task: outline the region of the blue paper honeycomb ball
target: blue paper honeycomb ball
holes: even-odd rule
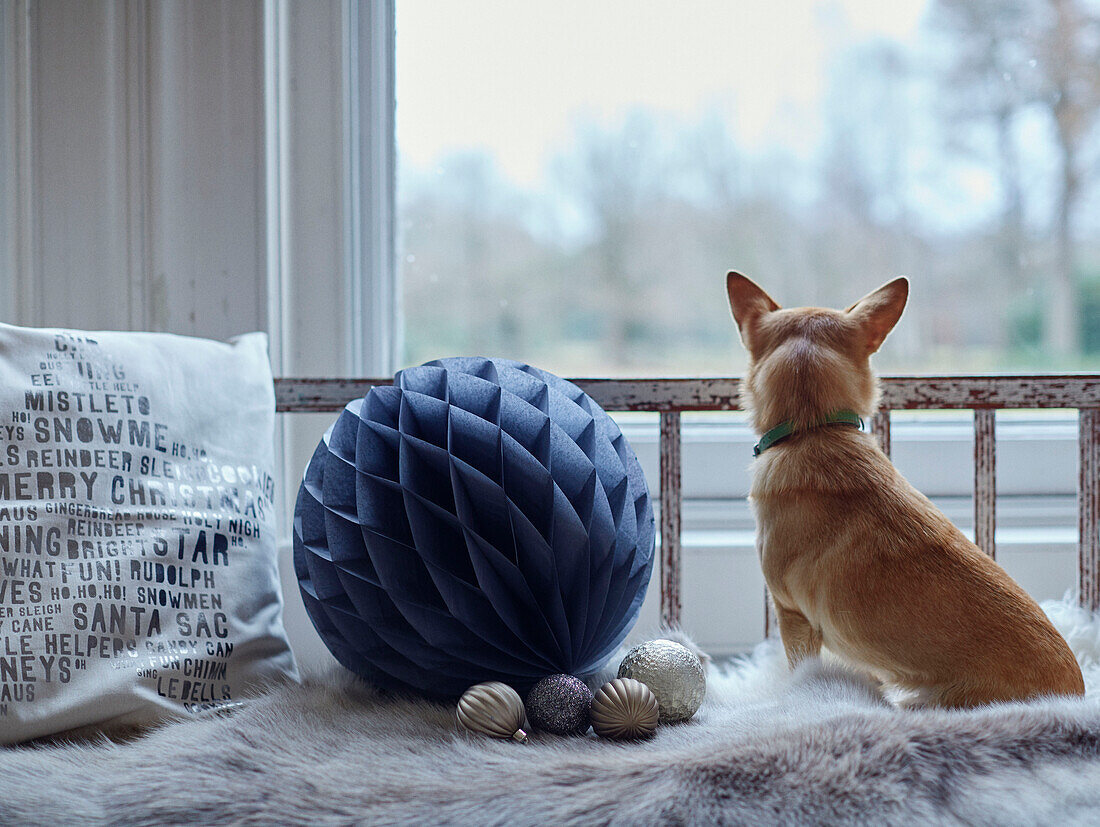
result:
[[[306,469],[294,513],[294,566],[307,612],[326,645],[344,666],[382,687],[414,689],[435,696],[455,696],[479,681],[500,680],[524,690],[548,674],[587,675],[599,670],[636,621],[652,571],[655,528],[647,484],[634,452],[614,421],[588,395],[566,380],[520,362],[482,358],[450,358],[397,372],[393,387],[373,387],[366,397],[349,404],[323,438]]]

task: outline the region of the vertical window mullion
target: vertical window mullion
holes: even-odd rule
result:
[[[397,336],[399,330],[395,246],[395,88],[394,84],[395,12],[393,0],[343,0],[345,105],[343,122],[345,155],[345,287],[349,317],[347,345],[351,371],[356,375],[386,375],[396,368]]]

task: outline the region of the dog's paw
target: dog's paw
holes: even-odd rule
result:
[[[887,707],[891,706],[884,693],[884,686],[880,680],[866,672],[854,669],[836,662],[826,662],[816,656],[805,660],[796,667],[792,675],[792,691],[812,694],[818,696],[824,694],[832,696],[836,703],[851,703],[862,706],[869,703],[878,706]]]

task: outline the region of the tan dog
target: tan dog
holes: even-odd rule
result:
[[[919,692],[916,703],[956,708],[1056,694],[1082,695],[1082,673],[1071,651],[1032,598],[901,476],[870,435],[850,426],[845,410],[867,418],[875,411],[879,389],[868,362],[903,313],[909,283],[902,277],[871,293],[844,312],[818,308],[783,309],[750,279],[730,272],[727,285],[731,308],[751,360],[741,389],[757,433],[780,439],[760,452],[754,464],[751,496],[758,527],[758,546],[763,572],[773,598],[785,650],[791,666],[825,648],[882,679]],[[793,433],[768,433],[787,422]]]

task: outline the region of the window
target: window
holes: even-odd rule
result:
[[[650,2],[517,4],[484,0],[453,6],[405,0],[397,8],[396,66],[400,275],[404,297],[403,364],[470,351],[523,359],[565,375],[740,374],[745,364],[724,296],[724,273],[734,267],[756,279],[782,303],[844,306],[899,273],[912,277],[911,305],[875,362],[881,373],[1096,370],[1100,364],[1100,180],[1083,174],[1100,156],[1099,6],[1089,0],[976,3],[953,0],[800,2]],[[745,648],[758,638],[763,611],[751,516],[744,500],[752,434],[737,415],[688,417],[684,438],[685,621],[714,652]],[[1012,412],[998,418],[999,560],[1039,598],[1057,597],[1074,582],[1075,417]],[[895,415],[894,442],[897,465],[963,527],[971,525],[972,435],[969,414]],[[657,479],[655,423],[643,417],[622,419],[652,481]]]
[[[406,0],[397,6],[397,74],[401,275],[405,296],[404,362],[415,363],[444,351],[510,353],[565,374],[723,374],[744,366],[724,298],[723,275],[733,267],[755,278],[782,303],[844,306],[899,273],[912,277],[911,307],[877,360],[883,371],[1079,370],[1100,368],[1100,177],[1089,173],[1100,159],[1100,6],[1092,0],[975,3],[958,0],[747,2],[565,2],[537,5],[487,1],[442,5],[427,0]]]
[[[1095,370],[1100,367],[1100,201],[1096,0],[832,2],[562,2],[337,0],[304,4],[267,0],[206,9],[184,4],[0,4],[0,319],[25,325],[156,329],[222,338],[251,328],[271,331],[276,370],[286,376],[378,375],[440,355],[481,352],[525,359],[562,375],[737,374],[745,364],[722,293],[726,269],[741,268],[785,302],[842,305],[901,271],[914,279],[912,307],[876,363],[881,371]],[[685,618],[716,653],[757,640],[763,611],[743,490],[751,437],[739,416],[685,418]],[[1001,559],[1041,597],[1072,581],[1074,451],[1071,418],[1012,414],[999,417]],[[933,415],[895,423],[897,461],[963,525],[968,523],[969,435],[958,417]],[[285,420],[285,509],[292,507],[295,482],[331,416]],[[649,419],[621,419],[655,482],[656,427]],[[394,82],[399,160],[391,151]],[[397,165],[399,215],[392,215],[393,166]]]

